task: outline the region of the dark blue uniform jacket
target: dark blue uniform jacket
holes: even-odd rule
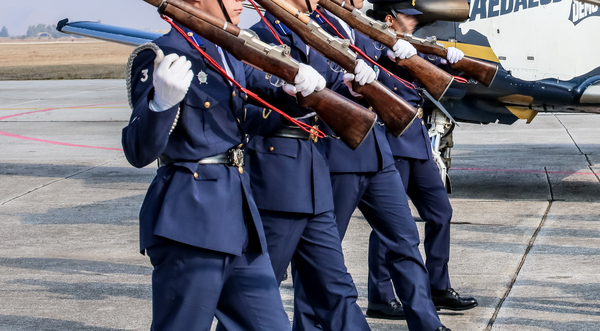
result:
[[[177,162],[159,169],[149,188],[140,212],[140,248],[143,252],[146,248],[164,242],[164,238],[210,250],[240,255],[250,233],[257,234],[262,250],[266,250],[263,227],[251,193],[248,172],[240,173],[237,168],[224,165],[199,165],[196,160],[221,153],[244,142],[245,134],[242,130],[241,123],[248,124],[250,128],[259,126],[258,122],[265,122],[261,114],[263,110],[246,104],[245,94],[233,87],[174,29],[154,41],[166,55],[173,53],[185,56],[191,61],[194,74],[204,73],[208,75],[205,83],[195,76],[186,96],[180,105],[181,112],[175,129],[169,134],[178,109],[177,105],[162,112],[154,112],[147,106],[154,92],[152,81],[155,55],[152,50],[145,50],[138,54],[133,63],[131,92],[133,111],[130,122],[123,130],[122,139],[125,154],[129,162],[136,167],[145,167],[163,154]],[[225,52],[234,77],[242,86],[246,86],[246,75],[254,72]],[[209,55],[222,64],[215,45],[195,36],[196,40]],[[255,112],[259,115],[257,120],[250,119]],[[281,121],[274,117],[278,126]]]
[[[270,137],[266,136],[255,136],[248,145],[248,160],[251,171],[253,191],[257,205],[261,209],[285,212],[319,214],[333,209],[332,194],[328,168],[326,161],[316,148],[315,144],[309,140]],[[276,24],[277,19],[267,12],[265,16],[271,24],[283,42],[291,47],[291,56],[300,62],[310,65],[327,79],[327,87],[333,90],[346,89],[341,79],[331,79],[331,75],[340,75],[332,71],[324,58],[313,50],[307,51],[306,45],[301,39],[282,24]],[[264,42],[279,45],[279,43],[262,20],[251,28]],[[294,116],[304,115],[313,111],[288,102],[282,110]],[[248,86],[261,88],[260,94],[264,96],[270,87],[264,85],[264,77],[253,75],[248,81]],[[279,87],[280,95],[273,93],[266,96],[266,100],[277,106],[281,101],[291,97],[286,94]],[[318,123],[314,116],[301,120],[311,125]],[[337,83],[331,85],[332,80]]]

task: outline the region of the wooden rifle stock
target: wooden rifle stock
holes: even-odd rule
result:
[[[464,73],[486,87],[489,87],[493,81],[498,71],[498,66],[499,65],[474,58],[465,56],[461,60],[454,64],[450,64],[451,67]],[[447,50],[420,44],[414,43],[413,44],[417,51],[421,53],[435,55],[445,59],[447,58]]]
[[[430,46],[415,42],[416,38],[406,35],[402,33],[394,32],[383,23],[375,21],[363,14],[359,14],[357,9],[343,0],[318,0],[320,5],[347,23],[352,27],[360,32],[392,49],[397,39],[403,39],[411,42],[418,52],[426,54],[435,55],[447,59],[447,50],[441,45],[436,43],[439,47]],[[449,74],[429,63],[429,65],[421,64],[414,62],[429,62],[412,56],[409,60],[414,58],[413,62],[407,61],[398,64],[405,66],[415,78],[419,80],[435,99],[439,100],[442,95],[441,91],[445,92],[446,88],[442,87],[446,82],[451,83],[452,80],[448,78]],[[452,68],[462,71],[467,75],[481,83],[486,87],[490,86],[498,70],[498,65],[469,57],[465,57],[455,64],[451,64]],[[418,72],[418,68],[429,70],[438,71],[433,75],[429,74],[421,78]],[[438,79],[442,81],[437,83],[430,83],[430,79]],[[429,88],[426,84],[432,84]],[[361,15],[358,17],[354,14]],[[439,73],[440,70],[444,74]]]
[[[288,3],[282,0],[256,0],[259,4],[293,31],[309,46],[348,72],[353,73],[356,66],[356,54],[350,50],[348,41],[335,38],[328,34],[307,16]],[[353,90],[362,94],[379,116],[390,132],[395,136],[399,136],[412,122],[417,114],[417,110],[410,104],[391,91],[377,80],[361,86],[353,81]]]
[[[293,66],[290,62],[265,54],[265,50],[259,50],[251,46],[246,45],[247,41],[238,36],[245,32],[247,36],[254,36],[232,24],[228,24],[223,20],[207,14],[181,0],[143,0],[160,8],[159,12],[171,18],[210,41],[220,46],[237,59],[278,77],[292,84],[298,72],[298,66]],[[330,127],[349,148],[356,149],[370,132],[376,121],[376,116],[371,111],[326,88],[320,91],[316,91],[305,97],[297,95],[299,105],[312,108]],[[289,58],[283,51],[284,57]],[[275,47],[263,44],[267,47]]]

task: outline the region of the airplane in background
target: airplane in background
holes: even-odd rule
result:
[[[449,94],[443,103],[455,119],[471,122],[511,124],[520,118],[531,122],[538,112],[581,112],[600,113],[600,44],[593,41],[594,36],[600,29],[600,11],[598,5],[572,0],[471,0],[469,19],[463,23],[438,21],[426,26],[415,33],[417,37],[435,36],[440,43],[459,48],[468,56],[494,62],[500,65],[498,74],[490,87],[486,88],[472,81],[461,87],[465,94]]]
[[[593,41],[596,32],[600,30],[600,0],[499,0],[470,0],[467,13],[457,22],[437,20],[423,25],[414,35],[421,38],[433,36],[446,47],[452,46],[462,50],[466,55],[499,64],[499,70],[490,86],[486,87],[471,79],[465,84],[454,82],[437,106],[445,109],[449,117],[436,110],[429,119],[431,126],[430,132],[440,173],[450,188],[447,170],[450,166],[450,150],[453,145],[452,136],[454,121],[486,124],[490,123],[511,124],[522,118],[530,123],[539,112],[577,112],[600,113],[600,44]],[[69,34],[79,35],[136,46],[160,37],[159,33],[109,26],[92,22],[70,22],[66,19],[58,23],[57,30]],[[423,17],[431,13],[445,11],[444,7],[461,0],[413,0],[413,6],[424,13]],[[243,15],[256,15],[254,21],[258,20],[257,14],[251,11]],[[371,6],[366,6],[361,11],[365,11]],[[468,13],[469,18],[462,22]]]

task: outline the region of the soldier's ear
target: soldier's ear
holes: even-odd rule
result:
[[[392,24],[394,23],[394,19],[396,19],[391,15],[386,15],[385,20],[384,18],[385,22]]]

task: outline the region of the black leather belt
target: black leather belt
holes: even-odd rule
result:
[[[173,163],[180,162],[195,162],[199,164],[223,164],[240,168],[244,165],[244,154],[242,149],[236,147],[231,149],[226,152],[218,154],[197,160],[175,160],[166,155],[162,155],[158,160],[158,166],[160,167],[168,165]]]
[[[309,140],[311,135],[307,132],[303,130],[298,127],[284,127],[270,134],[269,137],[276,137],[285,138],[298,139]]]

